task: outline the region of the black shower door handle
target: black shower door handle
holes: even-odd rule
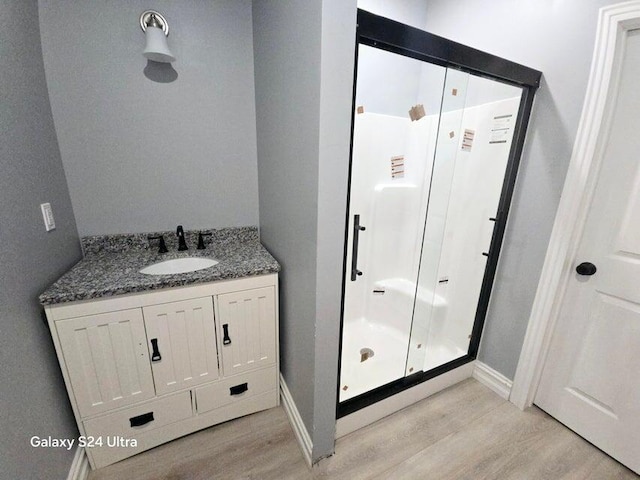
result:
[[[362,273],[357,267],[359,236],[360,231],[364,231],[366,228],[360,225],[360,215],[356,214],[354,217],[353,235],[352,252],[351,279],[351,281],[355,281],[357,277],[362,275]]]

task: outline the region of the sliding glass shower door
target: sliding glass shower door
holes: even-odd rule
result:
[[[500,201],[521,95],[521,88],[370,46],[359,45],[354,121],[344,297],[339,402],[345,402],[409,376],[437,369],[467,355]]]
[[[429,371],[467,355],[470,345],[493,235],[499,213],[499,207],[521,96],[521,88],[466,73],[448,69],[439,128],[422,249],[407,364],[407,375],[417,371]]]
[[[350,193],[350,223],[348,243],[347,265],[351,267],[347,273],[345,292],[340,401],[346,400],[404,376],[412,319],[424,224],[439,115],[446,74],[445,68],[371,47],[360,46],[358,60],[358,82],[354,123],[353,152]]]

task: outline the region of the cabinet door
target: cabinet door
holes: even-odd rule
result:
[[[81,416],[86,417],[154,397],[154,387],[148,355],[143,319],[140,309],[134,309],[59,321],[55,323],[57,332],[76,403]]]
[[[229,376],[271,364],[276,363],[276,330],[275,293],[273,287],[267,287],[220,295],[217,297],[218,307],[218,333],[221,339],[224,375]]]
[[[218,379],[218,365],[212,297],[201,298],[145,307],[143,309],[154,381],[157,394],[160,395]]]

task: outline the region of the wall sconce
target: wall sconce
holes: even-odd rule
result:
[[[143,57],[156,62],[169,63],[175,61],[175,58],[169,49],[166,38],[169,32],[168,21],[159,13],[152,10],[147,10],[140,15],[140,25],[146,36],[146,47],[143,53]]]

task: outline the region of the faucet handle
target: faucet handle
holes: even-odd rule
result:
[[[198,236],[198,240],[197,249],[201,250],[206,248],[204,244],[204,239],[203,237],[212,235],[212,233],[204,233],[200,232]]]
[[[159,239],[159,253],[166,253],[168,252],[163,235],[160,235],[156,236],[148,236],[148,241]]]
[[[177,227],[176,234],[178,238],[178,249],[179,251],[183,251],[188,250],[188,246],[186,244],[184,231],[182,225],[178,225]]]

